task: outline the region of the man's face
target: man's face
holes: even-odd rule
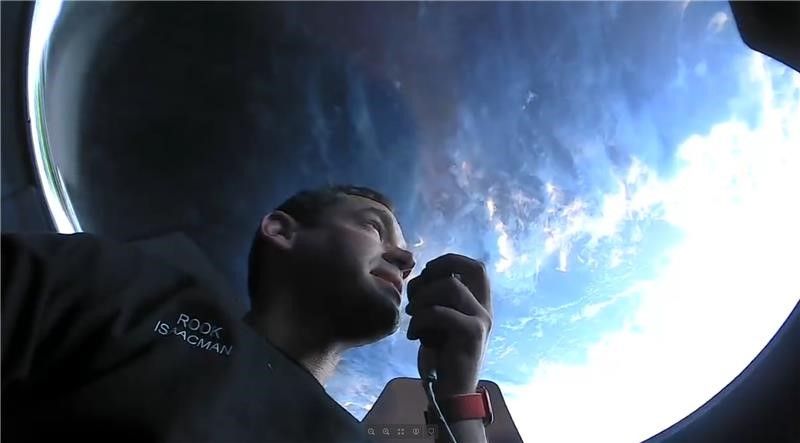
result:
[[[312,228],[300,228],[291,251],[294,261],[297,296],[304,298],[297,306],[309,315],[309,324],[327,328],[342,342],[355,346],[372,343],[393,333],[400,327],[400,306],[405,281],[414,266],[413,255],[409,252],[399,224],[393,214],[382,204],[364,197],[346,196],[340,202],[329,207],[322,216],[320,224]]]

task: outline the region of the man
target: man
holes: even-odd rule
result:
[[[349,186],[300,192],[261,220],[251,251],[248,276],[252,308],[242,321],[233,314],[222,295],[207,290],[199,279],[131,247],[83,234],[2,235],[2,441],[80,440],[102,438],[116,441],[357,442],[369,438],[357,421],[324,392],[322,385],[346,350],[376,341],[395,332],[399,326],[402,286],[415,264],[387,199],[371,189]],[[429,262],[419,277],[408,283],[409,338],[422,340],[418,361],[421,371],[434,366],[439,377],[434,392],[440,401],[476,391],[480,365],[491,326],[492,315],[488,280],[481,264],[466,257],[450,254]],[[449,423],[458,442],[485,442],[484,424],[477,418]]]

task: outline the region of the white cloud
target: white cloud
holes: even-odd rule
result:
[[[721,31],[729,21],[729,17],[725,11],[719,11],[713,15],[709,21],[707,28],[714,33],[717,33]]]
[[[517,331],[525,328],[528,323],[537,317],[527,316],[529,317],[525,317],[516,319],[512,322],[507,322],[500,326],[503,328],[508,329],[513,331]]]
[[[573,315],[570,319],[571,322],[592,318],[598,315],[604,309],[622,299],[641,295],[649,289],[651,282],[644,281],[642,282],[638,282],[625,290],[605,299],[601,302],[591,303],[584,306],[579,313]]]
[[[636,158],[632,158],[630,167],[621,177],[617,177],[617,191],[604,195],[596,209],[579,197],[566,202],[560,189],[549,182],[546,189],[550,202],[545,212],[547,216],[541,223],[541,231],[535,231],[525,236],[509,236],[504,226],[497,228],[501,259],[496,264],[495,270],[511,280],[517,280],[524,276],[524,272],[536,274],[540,270],[529,264],[531,256],[535,257],[534,263],[544,263],[550,256],[555,255],[557,263],[553,269],[567,273],[573,245],[581,239],[588,239],[588,248],[593,249],[602,241],[619,235],[626,222],[652,217],[655,206],[663,200],[663,186],[656,173]],[[617,255],[608,256],[609,266],[618,265],[629,250],[617,250]],[[599,258],[588,256],[583,259],[596,263]],[[511,254],[512,249],[520,253]],[[520,260],[524,256],[528,259]]]
[[[505,397],[525,441],[568,442],[638,442],[660,431],[692,412],[732,380],[767,343],[800,297],[800,284],[797,280],[794,257],[800,246],[800,213],[794,193],[800,186],[800,101],[800,77],[757,54],[751,54],[747,93],[756,93],[763,107],[757,127],[732,119],[713,126],[708,133],[695,135],[682,142],[677,153],[684,166],[672,180],[662,182],[655,177],[634,180],[638,187],[625,201],[615,194],[607,197],[600,220],[585,218],[580,223],[595,235],[613,235],[615,222],[657,202],[663,204],[665,218],[685,231],[685,240],[670,251],[668,265],[656,279],[640,289],[640,304],[622,329],[606,335],[589,347],[586,363],[578,365],[544,360],[534,369],[530,382],[523,386],[503,386]],[[608,305],[611,301],[585,306],[580,316],[591,317]]]
[[[612,304],[614,300],[607,300],[607,301],[586,305],[581,312],[583,318],[591,318],[595,316],[606,307]]]

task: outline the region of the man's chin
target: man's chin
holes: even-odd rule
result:
[[[362,346],[376,342],[397,332],[400,326],[400,310],[389,297],[382,298],[370,297],[360,306],[339,313],[337,324],[337,333],[343,341],[356,346]]]

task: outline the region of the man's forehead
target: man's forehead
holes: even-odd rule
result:
[[[388,211],[388,208],[384,205],[373,199],[365,197],[358,195],[354,195],[348,194],[344,196],[346,200],[348,205],[352,208],[360,208],[373,207],[382,209]]]

